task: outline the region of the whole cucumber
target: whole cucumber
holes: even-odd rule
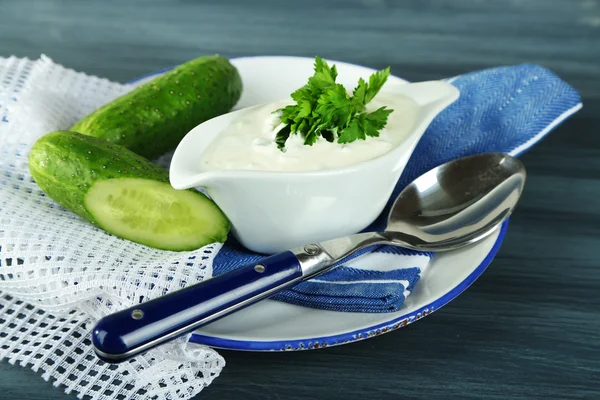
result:
[[[69,130],[104,139],[109,142],[122,145],[134,152],[151,160],[174,149],[184,136],[197,125],[207,120],[230,111],[240,98],[242,90],[242,80],[237,70],[228,59],[218,55],[200,57],[185,63],[141,86],[102,106],[76,123]]]
[[[68,131],[58,131],[45,135],[36,141],[29,155],[29,169],[38,186],[51,198],[63,206],[110,233],[116,236],[155,248],[174,251],[193,250],[210,243],[226,241],[230,226],[229,221],[216,204],[202,194],[194,190],[175,190],[169,183],[168,171],[123,147],[100,139]]]

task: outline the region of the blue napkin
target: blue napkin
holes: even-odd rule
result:
[[[556,126],[582,107],[580,96],[574,89],[550,71],[537,65],[525,64],[514,66],[492,68],[459,76],[447,80],[461,91],[459,99],[437,116],[421,139],[409,161],[384,211],[366,231],[385,229],[387,215],[394,199],[408,183],[429,170],[452,159],[485,152],[502,152],[517,156],[537,143]],[[336,311],[355,312],[392,312],[399,309],[407,296],[419,280],[422,271],[433,256],[429,253],[420,253],[390,246],[377,246],[365,250],[325,274],[275,295],[272,299],[302,306]],[[259,260],[264,257],[244,249],[231,237],[218,253],[213,264],[213,275],[218,275]]]

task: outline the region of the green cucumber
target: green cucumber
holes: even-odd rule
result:
[[[194,190],[175,190],[169,183],[168,171],[123,147],[100,139],[68,131],[56,131],[41,137],[32,147],[29,157],[29,169],[38,186],[51,198],[66,208],[115,236],[158,249],[177,251],[192,250],[214,242],[225,242],[230,228],[230,222],[215,203],[202,194]]]
[[[241,78],[237,70],[228,59],[218,55],[201,57],[191,60],[140,86],[99,108],[73,125],[69,130],[104,139],[111,143],[123,145],[132,151],[151,160],[170,151],[174,150],[183,137],[197,125],[207,120],[230,111],[240,98],[242,90]]]

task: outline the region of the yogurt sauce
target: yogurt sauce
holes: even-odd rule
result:
[[[284,101],[251,108],[231,123],[206,149],[201,159],[201,169],[205,171],[214,170],[308,171],[323,170],[345,167],[378,157],[390,151],[407,137],[415,123],[418,105],[412,100],[402,95],[387,93],[379,93],[366,107],[366,111],[370,112],[384,105],[394,110],[389,116],[386,127],[380,131],[380,137],[369,137],[365,140],[358,140],[343,145],[336,142],[329,142],[321,137],[311,146],[305,145],[300,134],[290,135],[286,143],[286,152],[279,150],[275,142],[275,138],[279,121],[278,116],[272,112],[294,102]]]

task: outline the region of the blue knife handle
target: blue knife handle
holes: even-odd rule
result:
[[[134,356],[191,331],[197,328],[276,293],[303,279],[299,260],[292,252],[287,251],[263,259],[257,264],[243,267],[169,294],[104,317],[96,325],[92,333],[92,340],[97,356],[107,362],[116,363],[126,361]]]

